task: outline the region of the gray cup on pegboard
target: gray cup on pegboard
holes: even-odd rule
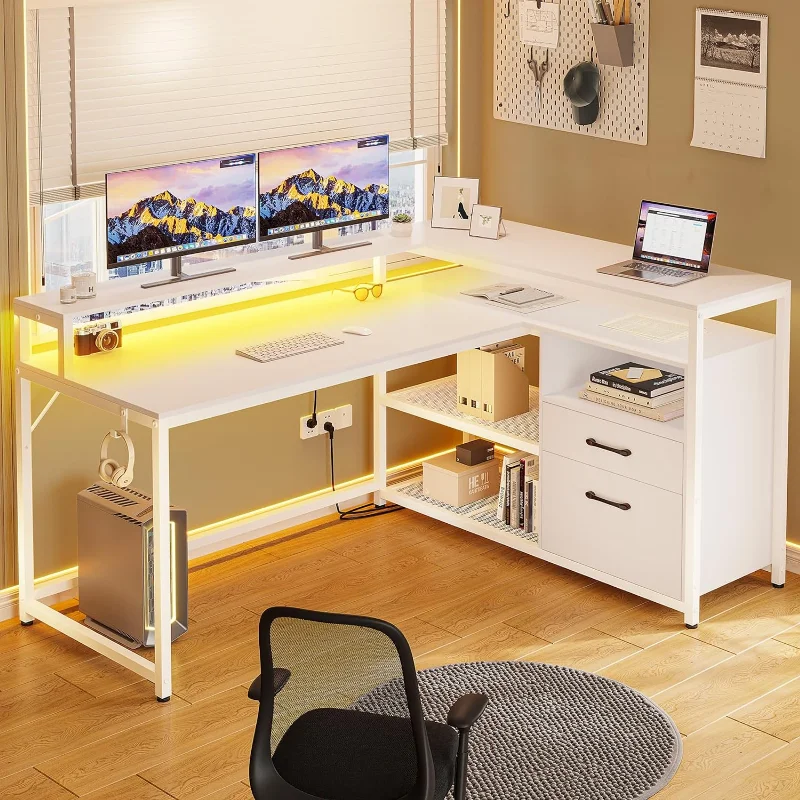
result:
[[[610,25],[591,23],[597,52],[597,57],[600,64],[619,67],[629,67],[634,65],[634,24]]]

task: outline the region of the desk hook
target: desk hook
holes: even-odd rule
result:
[[[128,434],[128,408],[121,408],[120,410],[121,424],[119,432],[115,431],[113,433],[115,438],[120,438],[118,433]]]
[[[504,13],[504,18],[508,19],[511,15],[511,0],[507,0],[506,7],[506,9]]]

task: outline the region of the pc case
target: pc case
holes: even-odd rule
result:
[[[86,616],[85,625],[132,649],[154,646],[154,562],[153,503],[150,497],[133,489],[116,487],[106,484],[95,484],[78,494],[78,541],[79,607]],[[170,515],[172,641],[187,631],[188,625],[187,513],[183,510],[171,507]]]

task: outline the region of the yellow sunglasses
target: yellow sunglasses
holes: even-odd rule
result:
[[[370,294],[377,299],[381,297],[383,292],[383,284],[361,284],[353,288],[340,288],[337,290],[348,293],[352,293],[358,302],[364,302],[369,298]]]

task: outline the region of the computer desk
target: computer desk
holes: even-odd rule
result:
[[[185,286],[142,291],[138,277],[101,284],[96,299],[61,307],[54,292],[17,299],[14,310],[19,319],[16,404],[20,619],[26,624],[37,618],[155,683],[155,695],[162,700],[171,695],[169,528],[169,435],[171,429],[360,378],[373,377],[373,477],[250,520],[230,539],[205,542],[206,552],[254,537],[260,528],[370,493],[681,611],[690,627],[699,624],[699,595],[771,562],[773,583],[784,584],[788,439],[790,281],[714,266],[710,277],[672,289],[595,273],[597,268],[630,257],[629,247],[515,223],[506,223],[509,236],[497,241],[472,238],[464,231],[435,230],[418,223],[410,240],[377,236],[372,249],[374,281],[386,281],[386,256],[404,251],[456,262],[462,267],[390,282],[382,299],[358,304],[350,294],[329,291],[133,333],[119,350],[104,357],[72,358],[68,351],[74,316],[194,291],[346,264],[368,251],[330,253],[302,262],[289,262],[284,253],[245,257],[234,274],[206,278]],[[34,584],[31,386],[33,382],[151,428],[155,543],[155,663],[147,660],[38,601]],[[387,407],[543,456],[541,542],[522,538],[498,525],[431,503],[413,491],[414,479],[401,485],[388,479],[386,448]],[[430,402],[431,391],[455,393],[454,381],[387,394],[385,373],[468,349],[529,334],[540,339],[540,387],[519,426],[482,423]],[[572,502],[562,494],[572,487],[556,480],[561,460],[570,453],[569,431],[585,421],[610,432],[628,431],[638,443],[635,469],[586,457],[587,474],[640,493],[644,505],[665,501],[677,519],[671,528],[655,519],[647,548],[631,539],[628,525],[604,529],[609,542],[571,541],[575,522],[556,516]],[[685,372],[685,418],[664,424],[578,400],[574,391],[590,372],[628,356]],[[310,330],[337,333],[352,324],[371,328],[371,337],[345,336],[346,344],[266,365],[235,356],[235,348]],[[498,280],[522,281],[566,296],[574,302],[525,315],[492,307],[459,292]],[[603,327],[603,323],[635,311],[685,321],[687,338],[663,344]],[[776,300],[776,335],[717,322],[712,317]],[[760,475],[731,510],[728,500],[738,479],[730,448],[738,446]],[[58,328],[60,350],[32,354],[24,323],[28,319]],[[732,445],[736,432],[750,428],[754,418],[766,434],[764,447],[746,437]],[[739,403],[728,396],[741,368],[751,370]],[[554,532],[572,524],[561,540],[544,545],[549,518]],[[664,549],[664,562],[675,560],[675,570],[650,563]],[[542,438],[538,434],[540,418],[555,420]],[[737,516],[751,525],[730,535]],[[588,555],[572,558],[576,547]]]

